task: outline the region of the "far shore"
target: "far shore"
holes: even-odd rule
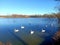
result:
[[[7,16],[0,15],[0,18],[60,18],[60,13],[58,14],[50,14],[38,15],[18,15],[18,14],[6,15]]]

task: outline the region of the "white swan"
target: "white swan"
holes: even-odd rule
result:
[[[19,32],[19,30],[18,29],[14,29],[14,32]]]
[[[21,29],[24,29],[26,27],[22,26],[21,25]]]
[[[34,34],[34,31],[31,30],[30,34]]]

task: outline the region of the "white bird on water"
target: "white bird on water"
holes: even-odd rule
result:
[[[14,32],[19,32],[19,30],[17,29],[15,29]]]
[[[43,28],[42,30],[43,34],[45,31]]]
[[[34,34],[34,31],[31,30],[30,34]]]
[[[21,29],[24,29],[26,27],[22,26],[21,25]]]
[[[46,27],[48,27],[47,24]]]

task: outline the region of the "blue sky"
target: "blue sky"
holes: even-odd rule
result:
[[[54,13],[55,12],[54,7],[56,6],[56,2],[53,0],[0,0],[0,14],[41,14],[50,13]]]

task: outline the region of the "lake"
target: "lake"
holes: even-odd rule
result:
[[[0,18],[0,41],[4,42],[2,43],[11,42],[12,44],[13,45],[40,45],[42,42],[43,44],[43,42],[46,38],[50,38],[57,32],[59,28],[58,27],[58,19],[56,18]]]

